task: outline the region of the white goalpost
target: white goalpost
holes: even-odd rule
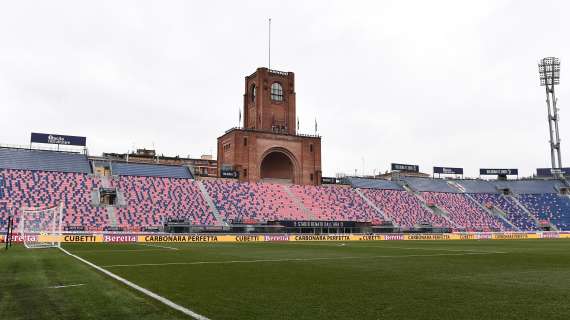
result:
[[[20,221],[20,235],[23,239],[23,243],[26,248],[43,248],[60,247],[62,231],[63,204],[58,205],[50,208],[21,208]]]

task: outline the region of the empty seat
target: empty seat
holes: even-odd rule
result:
[[[291,186],[290,188],[293,193],[314,216],[318,220],[356,221],[365,222],[377,221],[383,217],[373,208],[352,188],[330,185],[332,186]]]
[[[399,190],[401,191],[405,189],[397,183],[393,181],[380,179],[374,179],[360,178],[352,177],[347,179],[353,188],[357,188],[370,189],[393,190]]]
[[[433,203],[448,213],[448,218],[458,226],[468,231],[508,231],[510,227],[498,218],[491,215],[481,208],[475,203],[463,194],[451,193],[421,192],[422,198],[428,203]]]
[[[113,162],[111,165],[111,170],[114,175],[127,176],[159,177],[182,178],[191,179],[193,177],[188,168],[183,166],[165,165],[130,163]]]
[[[0,148],[0,169],[11,169],[34,170],[49,171],[66,172],[91,173],[91,169],[89,161],[85,155],[77,153],[22,149],[6,148]]]
[[[551,193],[545,193],[543,194],[522,194],[518,196],[521,203],[534,215],[540,220],[546,221],[556,226],[560,230],[570,230],[570,199],[568,196]]]
[[[423,207],[419,199],[406,191],[390,190],[377,190],[369,189],[363,191],[366,197],[372,201],[378,207],[383,211],[388,218],[394,221],[394,223],[402,227],[411,228],[419,224],[430,224],[439,227],[450,227],[449,223],[443,218],[434,214],[429,210]]]
[[[216,207],[224,219],[229,222],[248,221],[248,220],[262,222],[280,220],[308,220],[307,214],[301,210],[285,190],[283,185],[267,183],[245,183],[223,180],[210,180],[203,182]]]
[[[117,221],[119,226],[129,230],[136,230],[146,227],[154,227],[161,226],[169,220],[187,220],[193,225],[215,225],[219,224],[202,195],[196,181],[188,179],[151,177],[122,176],[112,184],[124,195],[126,202],[126,208],[121,207],[116,210]]]
[[[459,193],[459,190],[449,185],[446,180],[440,179],[425,178],[411,177],[401,177],[405,182],[415,190],[423,192],[434,192],[455,193]]]
[[[3,183],[3,190],[1,200],[5,205],[0,208],[0,220],[5,220],[9,214],[14,215],[16,231],[19,225],[21,207],[28,207],[48,208],[63,203],[63,226],[72,225],[78,225],[85,226],[87,230],[102,230],[108,223],[106,211],[102,208],[98,208],[91,205],[91,190],[99,188],[99,181],[86,174],[79,173],[35,171],[6,169],[0,171]],[[39,225],[47,221],[38,221]]]
[[[499,194],[478,193],[470,195],[480,203],[484,205],[492,205],[496,207],[505,213],[507,219],[522,231],[528,231],[537,230],[537,226],[534,220],[521,208],[515,203],[511,200]]]

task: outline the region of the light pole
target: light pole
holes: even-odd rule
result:
[[[538,65],[539,69],[540,85],[545,87],[546,91],[546,100],[548,112],[549,133],[550,137],[552,173],[556,175],[560,175],[562,166],[561,158],[558,119],[557,99],[555,96],[555,85],[558,85],[560,80],[560,59],[553,57],[548,57],[540,60]]]

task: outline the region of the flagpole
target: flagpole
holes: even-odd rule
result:
[[[269,18],[268,25],[269,32],[268,37],[268,69],[271,69],[271,18]]]
[[[315,117],[315,135],[317,135],[317,121]]]

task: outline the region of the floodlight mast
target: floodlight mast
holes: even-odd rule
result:
[[[546,93],[546,99],[548,114],[549,129],[551,153],[551,161],[553,172],[556,175],[560,175],[562,166],[560,146],[560,138],[559,133],[557,99],[555,95],[555,85],[559,85],[560,75],[560,59],[553,57],[548,57],[540,60],[538,65],[539,69],[540,85],[545,87]]]

